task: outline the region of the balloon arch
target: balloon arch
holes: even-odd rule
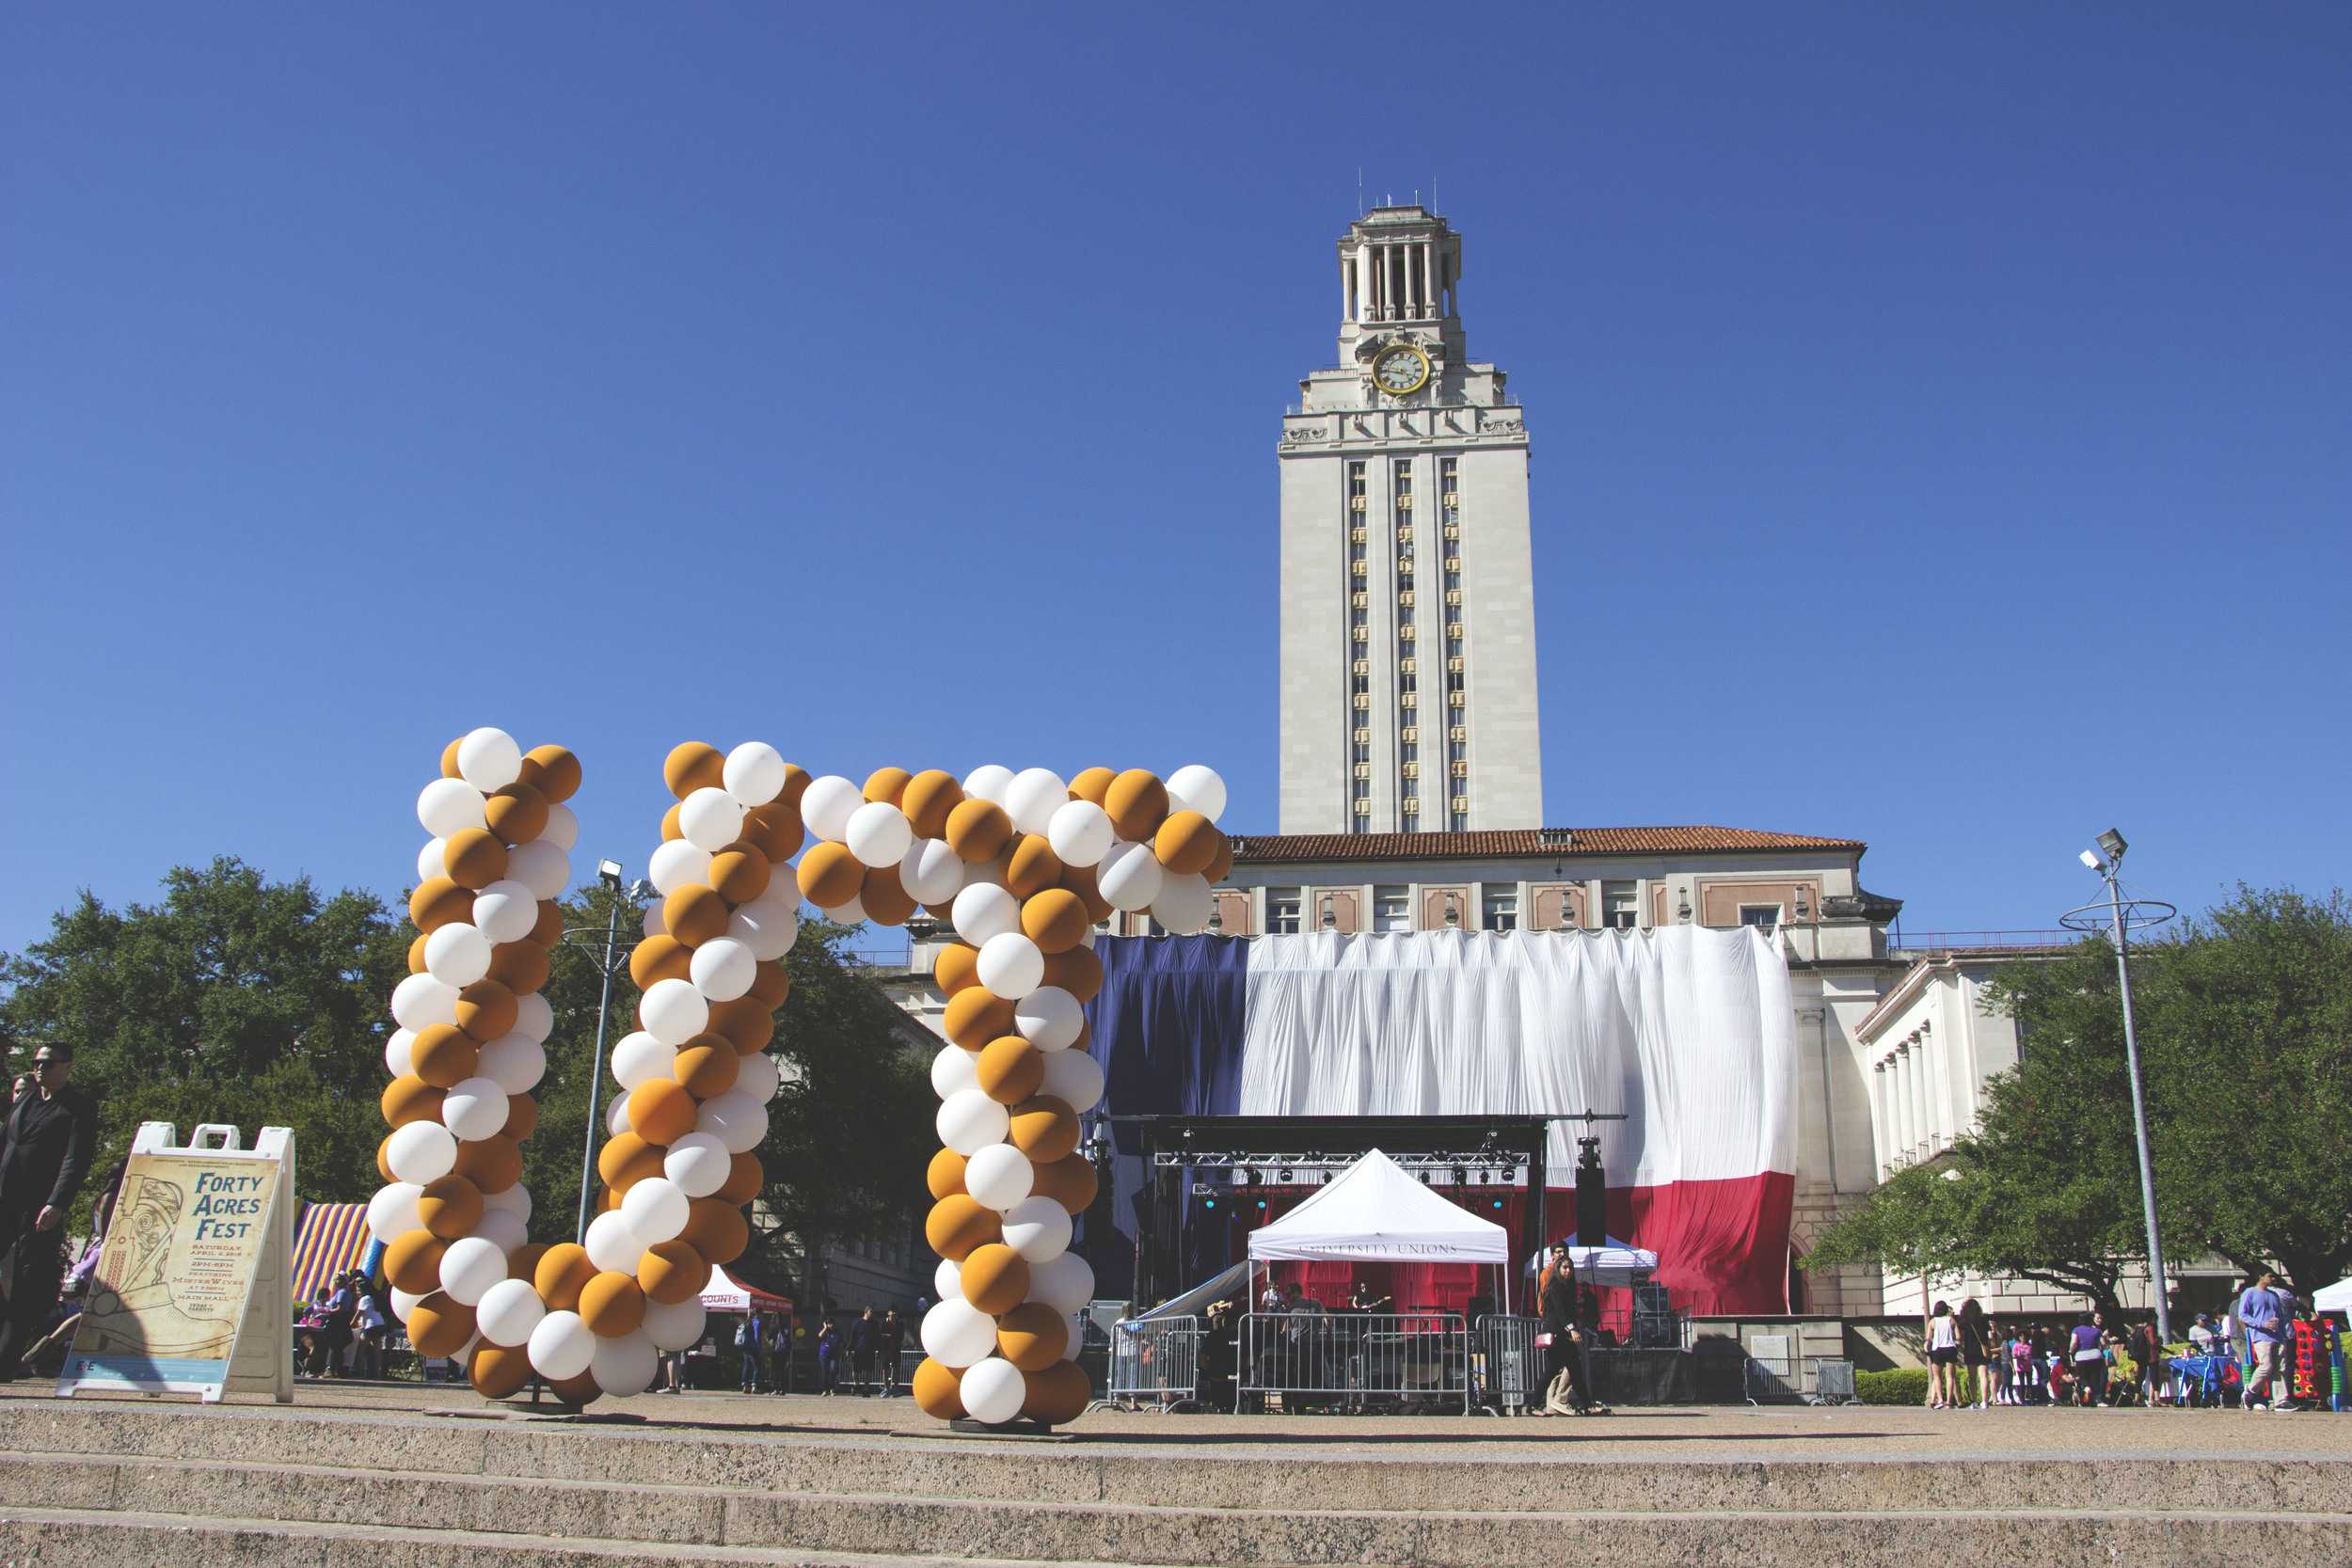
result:
[[[1094,1200],[1097,1176],[1078,1149],[1079,1117],[1104,1092],[1083,1009],[1103,984],[1092,929],[1114,910],[1143,911],[1177,934],[1204,929],[1232,851],[1217,826],[1227,790],[1211,768],[1086,770],[1068,782],[1046,768],[981,768],[964,778],[885,767],[865,780],[810,776],[765,743],[676,746],[662,769],[674,796],[648,874],[659,895],[630,958],[640,1025],[611,1053],[618,1095],[597,1166],[604,1196],[581,1243],[530,1243],[519,1144],[532,1133],[552,1012],[542,996],[579,825],[564,803],[581,782],[578,759],[558,745],[524,752],[505,731],[483,727],[449,744],[416,809],[431,839],[419,855],[408,977],[394,990],[379,1165],[386,1183],[368,1207],[397,1314],[421,1354],[466,1356],[473,1386],[489,1399],[514,1395],[536,1373],[569,1402],[643,1392],[655,1380],[660,1354],[694,1344],[706,1327],[700,1294],[711,1270],[743,1252],[778,1065],[766,1052],[791,985],[785,968],[803,898],[841,924],[900,924],[926,908],[957,933],[935,964],[948,1040],[931,1068],[940,1103],[926,1237],[942,1259],[912,1392],[923,1410],[944,1419],[1069,1421],[1089,1402],[1070,1323],[1094,1291],[1090,1268],[1068,1249],[1073,1217]]]

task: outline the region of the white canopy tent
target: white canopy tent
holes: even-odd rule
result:
[[[2314,1311],[2352,1314],[2352,1277],[2316,1291],[2312,1298]]]
[[[1375,1148],[1284,1216],[1249,1233],[1248,1255],[1251,1261],[1384,1261],[1462,1262],[1502,1266],[1507,1312],[1509,1245],[1505,1228],[1461,1209],[1413,1178]]]
[[[699,1298],[707,1311],[726,1313],[771,1312],[781,1311],[793,1306],[791,1300],[759,1289],[739,1279],[718,1265],[712,1265],[710,1277]]]

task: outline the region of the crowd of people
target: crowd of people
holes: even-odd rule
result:
[[[813,1375],[807,1392],[822,1396],[847,1395],[895,1396],[899,1390],[903,1354],[910,1339],[910,1320],[897,1309],[866,1307],[849,1318],[834,1312],[819,1314],[813,1328],[791,1310],[749,1313],[726,1335],[738,1360],[739,1389],[745,1393],[790,1394],[799,1381],[797,1364],[805,1356]],[[667,1392],[684,1392],[686,1352],[665,1355],[659,1387]]]

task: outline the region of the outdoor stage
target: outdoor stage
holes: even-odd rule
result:
[[[708,1395],[607,1401],[584,1419],[501,1418],[465,1390],[303,1386],[294,1407],[0,1396],[0,1560],[402,1568],[472,1560],[540,1568],[639,1562],[867,1563],[885,1561],[1494,1565],[1711,1561],[1760,1564],[1979,1563],[2339,1564],[2352,1558],[2352,1422],[2335,1418],[2128,1411],[1682,1408],[1583,1419],[1089,1416],[1057,1438],[978,1439],[946,1433],[902,1401]]]

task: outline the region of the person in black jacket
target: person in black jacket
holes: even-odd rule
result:
[[[64,1223],[87,1169],[95,1141],[95,1107],[87,1097],[69,1085],[73,1049],[65,1043],[40,1045],[32,1063],[30,1086],[15,1100],[0,1128],[0,1287],[7,1303],[0,1314],[0,1383],[17,1378],[23,1352],[41,1335],[56,1301],[64,1268]]]
[[[1549,1337],[1546,1365],[1548,1407],[1549,1387],[1565,1371],[1570,1399],[1578,1415],[1589,1414],[1592,1409],[1584,1358],[1584,1330],[1579,1319],[1577,1291],[1567,1247],[1564,1243],[1553,1246],[1550,1264],[1540,1276],[1538,1309],[1543,1332]]]
[[[848,1335],[852,1372],[851,1378],[852,1391],[870,1395],[874,1393],[874,1366],[878,1337],[873,1308],[869,1306],[864,1309],[860,1317],[851,1321]]]

